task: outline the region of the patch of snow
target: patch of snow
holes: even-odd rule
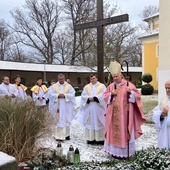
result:
[[[86,140],[85,139],[85,128],[80,124],[74,120],[72,121],[71,130],[71,140],[62,142],[63,151],[64,155],[66,155],[70,145],[73,145],[74,149],[77,148],[79,149],[80,153],[80,157],[82,162],[89,161],[104,161],[114,159],[106,153],[105,153],[103,149],[103,145],[93,145],[87,144]],[[154,146],[155,147],[157,147],[157,136],[154,124],[143,124],[142,127],[143,134],[140,138],[136,140],[136,150],[146,149],[146,148]],[[47,137],[47,138],[39,140],[38,143],[39,147],[42,147],[55,149],[57,144],[57,142],[51,137]],[[148,98],[144,100],[150,100],[154,98],[154,100],[157,100],[157,95],[153,95],[149,96],[142,96],[142,99],[146,98]],[[77,107],[79,107],[80,101],[80,97],[76,97],[77,103]]]
[[[0,166],[5,164],[8,163],[15,161],[17,160],[15,158],[11,156],[6,154],[7,153],[1,152],[0,153]]]

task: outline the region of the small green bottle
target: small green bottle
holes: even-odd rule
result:
[[[74,154],[74,164],[77,165],[80,163],[80,154],[78,148],[76,148]]]

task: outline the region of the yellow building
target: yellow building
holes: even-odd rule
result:
[[[142,41],[142,74],[146,73],[150,73],[151,74],[153,79],[151,83],[150,83],[154,88],[154,90],[158,90],[158,79],[157,74],[158,70],[158,66],[159,48],[159,13],[156,13],[156,14],[150,17],[145,19],[144,21],[148,23],[149,31],[141,36],[139,39]]]

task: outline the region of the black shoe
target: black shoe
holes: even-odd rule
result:
[[[53,137],[55,141],[60,142],[64,141],[63,140],[55,138],[56,137]]]
[[[66,140],[70,140],[70,135],[65,138]]]
[[[120,160],[126,160],[128,158],[126,157],[120,157],[112,155],[113,158]]]
[[[95,140],[91,141],[87,140],[87,144],[95,144],[97,142]]]
[[[104,141],[96,141],[96,144],[103,145],[104,145]]]

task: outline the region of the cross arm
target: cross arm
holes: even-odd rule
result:
[[[86,29],[95,28],[99,26],[104,26],[112,24],[120,23],[122,22],[129,21],[129,17],[128,14],[125,14],[117,16],[104,19],[91,22],[80,24],[76,25],[75,28],[76,31]]]

